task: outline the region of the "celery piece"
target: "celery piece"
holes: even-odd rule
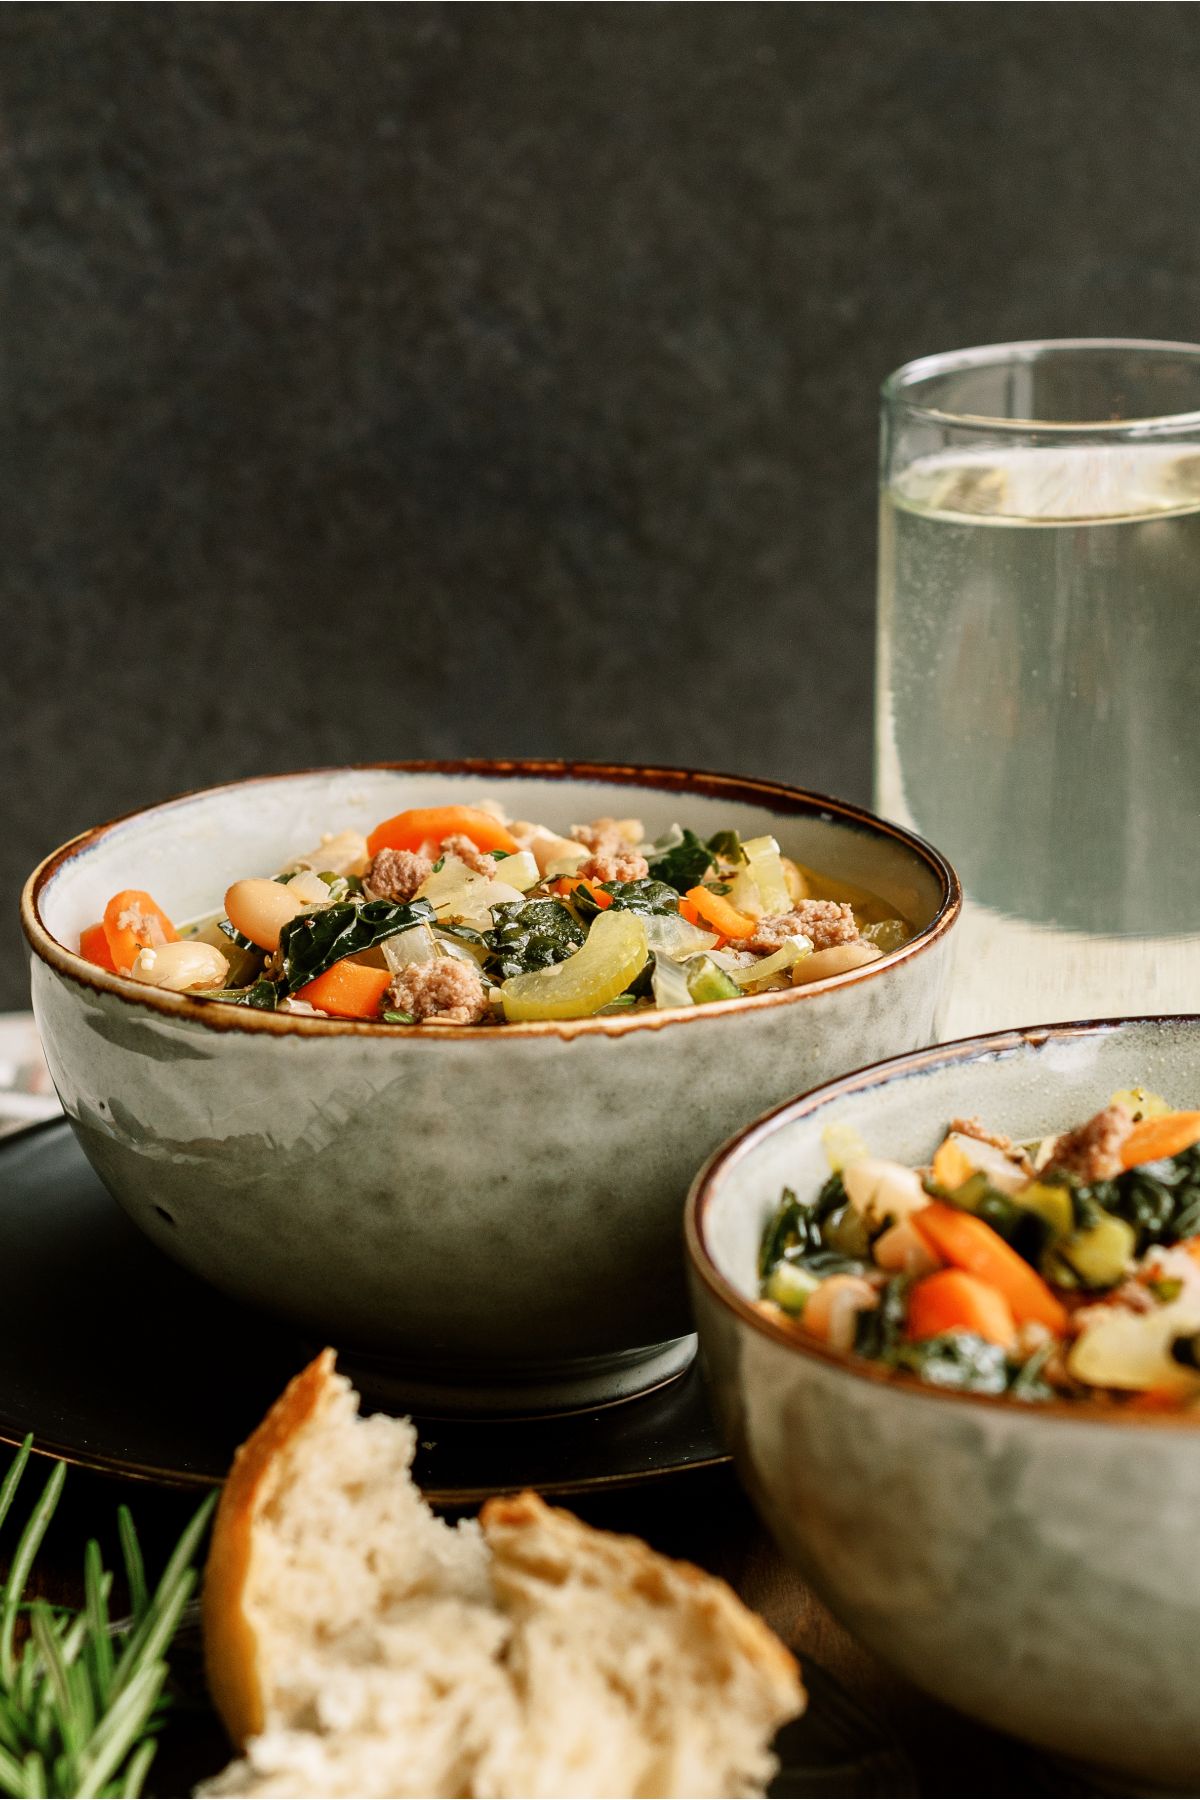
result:
[[[623,993],[643,970],[649,955],[642,918],[632,911],[611,909],[595,918],[584,944],[565,960],[508,978],[499,989],[506,1019],[512,1021],[530,1021],[591,1016]]]
[[[699,956],[691,959],[688,965],[688,984],[692,999],[697,1004],[705,1004],[740,997],[741,990],[728,974],[707,956]]]
[[[796,1264],[781,1260],[776,1264],[763,1287],[763,1296],[794,1317],[801,1315],[808,1300],[821,1284],[821,1278]]]

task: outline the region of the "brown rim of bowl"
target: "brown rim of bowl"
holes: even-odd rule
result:
[[[650,766],[534,759],[459,759],[344,764],[252,777],[188,792],[130,812],[79,834],[44,858],[25,883],[20,904],[21,924],[35,954],[57,973],[78,984],[173,1018],[189,1019],[216,1031],[265,1031],[299,1037],[386,1035],[455,1042],[541,1036],[569,1039],[581,1035],[621,1036],[630,1031],[661,1029],[711,1015],[716,1006],[732,1012],[801,1003],[808,996],[874,979],[931,947],[949,931],[962,907],[962,890],[956,871],[942,854],[920,837],[851,803],[765,779]],[[41,923],[39,908],[42,891],[60,869],[105,835],[136,818],[197,799],[264,783],[358,771],[487,776],[499,780],[526,778],[570,782],[596,781],[666,792],[694,793],[741,804],[758,804],[799,816],[824,814],[901,844],[934,875],[942,892],[934,919],[899,949],[863,967],[802,987],[689,1008],[649,1009],[630,1016],[428,1028],[267,1012],[158,991],[101,969],[59,943]]]
[[[852,1353],[833,1350],[768,1317],[720,1272],[705,1239],[705,1217],[722,1174],[783,1124],[819,1111],[829,1103],[879,1087],[918,1071],[1020,1051],[1025,1048],[1040,1049],[1049,1041],[1109,1034],[1131,1025],[1200,1026],[1200,1014],[1167,1014],[1055,1023],[981,1034],[882,1060],[788,1100],[739,1131],[709,1157],[692,1182],[685,1206],[684,1240],[691,1269],[716,1301],[742,1323],[804,1359],[822,1362],[852,1377],[884,1385],[935,1404],[964,1404],[1017,1412],[1031,1419],[1061,1419],[1142,1428],[1198,1429],[1200,1416],[1183,1412],[1137,1412],[1091,1400],[1057,1400],[1028,1405],[1003,1395],[987,1395],[934,1387],[913,1374],[892,1371]]]

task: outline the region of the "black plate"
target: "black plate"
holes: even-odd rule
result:
[[[57,1120],[0,1143],[0,1267],[5,1289],[0,1311],[0,1441],[17,1442],[32,1431],[38,1448],[84,1466],[175,1484],[208,1485],[223,1478],[234,1449],[316,1347],[285,1326],[228,1300],[160,1254],[129,1222],[89,1168],[67,1124]],[[725,1460],[695,1366],[676,1381],[638,1399],[582,1413],[516,1421],[417,1420],[420,1444],[414,1475],[427,1497],[441,1505],[465,1504],[526,1486],[561,1494],[629,1483]]]

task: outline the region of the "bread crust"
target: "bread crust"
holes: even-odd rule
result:
[[[333,1390],[336,1353],[327,1347],[291,1381],[248,1440],[237,1450],[217,1508],[207,1561],[202,1602],[206,1673],[209,1691],[232,1741],[240,1748],[264,1727],[265,1703],[259,1671],[258,1640],[244,1605],[252,1560],[254,1524],[274,1489],[281,1451],[313,1419]]]
[[[484,1535],[498,1560],[492,1575],[498,1591],[503,1592],[505,1562],[543,1574],[547,1544],[555,1545],[568,1564],[583,1546],[590,1555],[601,1555],[612,1569],[619,1568],[626,1585],[654,1601],[667,1601],[671,1583],[691,1592],[706,1620],[706,1634],[714,1644],[731,1641],[774,1688],[786,1717],[800,1711],[806,1698],[798,1662],[759,1616],[748,1608],[723,1580],[686,1561],[667,1558],[634,1536],[592,1530],[567,1510],[549,1506],[537,1493],[527,1490],[516,1495],[496,1497],[486,1502],[479,1516]]]

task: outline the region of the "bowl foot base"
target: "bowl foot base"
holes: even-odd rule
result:
[[[456,1373],[452,1366],[414,1365],[351,1348],[339,1353],[338,1368],[352,1380],[370,1406],[393,1412],[412,1412],[424,1419],[439,1416],[471,1416],[487,1418],[515,1418],[589,1410],[635,1398],[676,1378],[691,1364],[697,1350],[694,1333],[665,1342],[605,1356],[583,1358],[555,1366],[542,1365],[527,1374],[512,1368],[491,1374],[477,1368]]]

